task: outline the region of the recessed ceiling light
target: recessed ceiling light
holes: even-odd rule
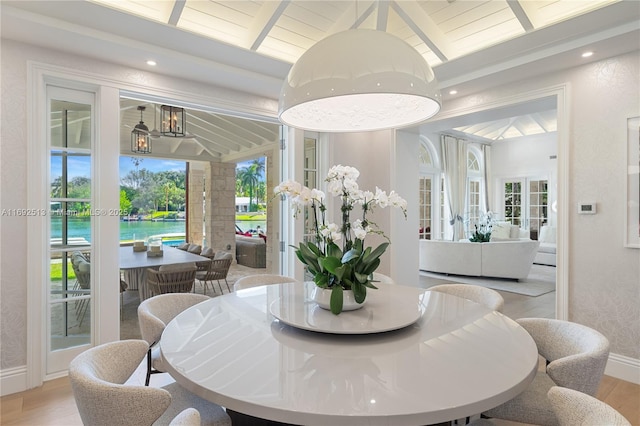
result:
[[[581,57],[585,58],[589,57],[593,55],[593,52],[592,51],[589,51],[582,53]]]
[[[458,93],[457,90],[453,90],[449,91],[450,96],[451,95],[454,95]]]
[[[156,61],[152,60],[148,60],[146,61],[147,65],[151,66],[155,66],[157,65]]]

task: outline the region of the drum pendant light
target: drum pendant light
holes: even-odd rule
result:
[[[432,69],[416,50],[401,39],[382,31],[363,29],[353,29],[334,34],[313,45],[292,67],[282,87],[279,102],[279,118],[282,123],[292,127],[321,132],[343,132],[366,131],[405,127],[423,122],[437,113],[441,107],[441,95]]]

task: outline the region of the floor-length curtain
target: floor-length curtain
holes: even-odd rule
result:
[[[463,141],[448,135],[441,135],[442,160],[445,179],[445,190],[448,202],[449,222],[452,228],[452,240],[455,241],[464,238],[463,216],[464,212],[466,196],[467,170],[466,157],[466,145]]]
[[[492,182],[491,173],[491,145],[482,145],[483,163],[483,170],[484,204],[484,208],[486,212],[492,212],[492,198],[493,192],[491,186],[491,180]]]

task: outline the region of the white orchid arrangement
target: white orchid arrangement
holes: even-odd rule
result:
[[[357,303],[362,303],[366,298],[366,288],[376,289],[370,277],[380,264],[380,258],[390,243],[388,239],[376,224],[367,219],[367,215],[376,208],[396,207],[401,209],[406,219],[407,202],[393,190],[389,194],[377,187],[375,192],[360,190],[357,181],[360,174],[355,167],[337,165],[330,168],[327,175],[327,192],[333,196],[341,197],[342,224],[327,223],[326,216],[325,193],[319,190],[306,187],[295,181],[290,180],[280,183],[274,190],[275,194],[285,195],[289,197],[295,218],[307,206],[311,207],[315,229],[315,242],[300,243],[296,248],[296,254],[299,260],[306,265],[318,287],[332,289],[331,300],[331,311],[335,314],[342,312],[343,290],[353,290]],[[384,236],[387,240],[376,248],[365,247],[364,242],[368,234],[376,234]],[[362,213],[361,218],[351,222],[350,215],[355,206],[360,206]],[[342,241],[342,247],[337,246]]]

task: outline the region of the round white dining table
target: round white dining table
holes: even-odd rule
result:
[[[379,290],[369,290],[364,308],[335,315],[317,306],[310,298],[313,283],[288,283],[250,288],[210,299],[183,311],[167,325],[160,341],[160,348],[169,372],[179,384],[203,398],[237,412],[267,420],[302,425],[426,425],[472,416],[507,401],[522,392],[533,380],[538,364],[537,348],[529,334],[513,320],[474,302],[454,296],[413,287],[379,283]]]

